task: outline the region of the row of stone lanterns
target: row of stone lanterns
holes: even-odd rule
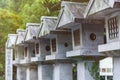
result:
[[[106,42],[108,43],[99,46],[98,49],[98,51],[108,56],[112,56],[113,58],[113,80],[119,80],[120,76],[119,70],[120,71],[119,67],[120,63],[119,64],[120,60],[120,53],[119,55],[120,51],[120,0],[91,0],[89,3],[89,7],[87,8],[85,16],[89,17],[90,19],[90,17],[96,19],[102,19],[106,22],[105,23],[104,27],[106,31]]]
[[[61,9],[58,18],[54,17],[44,16],[41,17],[41,22],[40,24],[34,23],[27,23],[26,28],[26,30],[17,30],[17,34],[10,34],[7,41],[6,46],[6,53],[7,55],[7,50],[11,50],[13,49],[15,54],[15,60],[13,60],[13,66],[14,64],[17,68],[17,80],[73,80],[73,73],[72,71],[73,67],[73,63],[77,63],[77,80],[95,80],[93,76],[91,75],[90,70],[94,63],[95,62],[100,60],[108,56],[115,56],[113,57],[114,63],[114,74],[113,76],[114,80],[119,80],[119,62],[120,56],[119,58],[120,48],[120,30],[119,26],[120,20],[119,21],[120,15],[119,16],[120,11],[120,0],[90,0],[88,4],[84,3],[69,2],[63,1],[61,4]],[[12,71],[11,72],[6,74],[6,80],[12,80],[12,75]],[[107,42],[108,43],[104,44],[104,30],[106,30],[106,36]],[[11,68],[6,67],[6,69],[13,70],[11,66]],[[11,56],[13,52],[11,51]],[[8,65],[6,62],[6,66]],[[11,74],[11,75],[7,76],[9,74]],[[100,45],[99,47],[97,46]]]

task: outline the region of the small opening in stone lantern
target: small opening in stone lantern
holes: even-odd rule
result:
[[[27,47],[25,47],[24,56],[27,57]]]
[[[13,76],[13,80],[16,79],[16,75],[14,74],[17,74],[17,66],[13,66],[13,74],[14,72]]]
[[[36,54],[39,54],[39,43],[37,43],[36,46],[35,50],[36,48]]]
[[[108,29],[109,39],[113,39],[118,38],[118,24],[117,17],[113,17],[109,19],[108,20]]]
[[[73,31],[74,41],[74,46],[79,46],[80,44],[80,29],[76,29],[78,30]]]
[[[66,41],[64,44],[65,47],[68,47],[69,45]]]
[[[32,57],[35,57],[35,49],[33,49],[33,53]]]
[[[52,52],[56,52],[56,39],[54,39],[56,38],[52,39]]]
[[[13,60],[15,60],[16,57],[17,59],[17,52],[14,48],[13,50],[13,54],[14,52],[13,56]]]
[[[50,51],[50,46],[48,44],[45,48],[46,51]]]
[[[104,43],[105,45],[107,40],[106,39],[106,28],[104,28]]]
[[[93,41],[96,40],[96,34],[95,33],[91,33],[90,35],[90,39]]]

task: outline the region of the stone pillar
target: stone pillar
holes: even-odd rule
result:
[[[120,57],[113,57],[113,80],[120,80]]]
[[[55,78],[52,80],[72,80],[73,79],[72,72],[72,64],[70,63],[58,63],[54,64],[54,66],[53,78]]]
[[[77,66],[77,80],[94,80],[90,73],[90,70],[93,64],[93,61],[78,61]]]
[[[38,80],[38,66],[32,66],[30,69],[30,80]]]
[[[30,67],[27,67],[26,72],[26,80],[30,80]]]
[[[53,65],[49,64],[38,64],[38,73],[39,77],[38,75],[38,80],[53,80]]]
[[[105,80],[108,80],[107,77],[108,76],[105,76]]]
[[[24,59],[24,47],[23,46],[20,46],[16,47],[16,52],[17,50],[16,55],[17,59],[19,60]]]
[[[26,80],[26,68],[21,66],[17,66],[17,80]]]
[[[37,66],[28,66],[26,72],[27,72],[26,79],[27,80],[38,80],[38,71],[36,67]]]
[[[6,48],[6,52],[5,57],[6,61],[5,62],[5,80],[13,80],[13,67],[12,63],[13,57],[13,49],[9,48]]]

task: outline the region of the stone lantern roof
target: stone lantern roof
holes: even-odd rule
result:
[[[85,3],[81,3],[71,2],[63,1],[61,5],[61,9],[59,15],[57,25],[57,27],[61,27],[66,25],[67,23],[70,27],[71,25],[72,27],[73,23],[77,23],[77,21],[82,21],[77,19],[84,19],[84,15],[83,15],[85,11],[87,4]]]
[[[39,35],[39,37],[41,37],[49,35],[51,32],[56,30],[56,25],[57,17],[52,17],[46,16],[42,16],[41,19],[42,23],[41,24],[41,29]]]
[[[84,17],[89,17],[93,19],[94,18],[100,18],[101,19],[105,17],[105,16],[114,12],[116,12],[120,11],[120,0],[90,0],[90,2],[89,2],[85,12]]]
[[[8,34],[8,39],[6,43],[6,48],[14,48],[12,47],[16,44],[15,43],[17,36],[16,34]]]
[[[17,36],[16,40],[15,45],[19,45],[22,44],[23,40],[24,41],[26,30],[18,29],[17,30]]]
[[[56,22],[57,24],[57,17],[56,17],[42,16],[41,19],[42,23],[41,24],[41,29],[39,35],[39,37],[50,38],[56,37],[54,36],[57,34],[63,33],[66,32],[64,33],[68,32],[69,34],[70,30],[66,29],[65,30],[57,29]]]
[[[29,41],[27,42],[32,41],[38,37],[38,35],[40,28],[40,24],[36,23],[27,23],[26,26],[26,30],[25,39],[24,37],[25,42]]]

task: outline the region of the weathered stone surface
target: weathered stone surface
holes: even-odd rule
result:
[[[53,80],[53,65],[47,64],[41,65],[43,64],[38,64],[38,80]]]
[[[8,39],[6,43],[6,48],[14,48],[12,47],[16,44],[15,43],[17,36],[16,34],[8,34]]]
[[[119,80],[120,78],[120,67],[119,69],[120,63],[120,57],[113,57],[113,80]]]
[[[92,66],[94,62],[92,61],[78,61],[77,64],[77,80],[96,80],[94,79],[93,78],[91,75],[90,71]]]
[[[5,71],[6,75],[5,73],[5,79],[8,80],[12,80],[13,78],[13,67],[12,63],[13,59],[13,50],[15,43],[17,35],[15,34],[8,34],[8,39],[5,46],[6,47],[5,52],[6,53],[5,58],[6,59],[5,63],[6,67],[5,66]]]
[[[62,27],[66,27],[75,25],[78,23],[74,24],[76,20],[74,19],[79,18],[80,19],[84,18],[83,14],[84,14],[85,9],[87,5],[88,4],[83,3],[79,3],[71,2],[63,1],[61,5],[62,8],[61,9],[58,19],[57,26],[58,28]],[[65,25],[68,24],[68,26]]]
[[[20,66],[18,66],[17,69],[17,80],[26,80],[26,67]]]
[[[106,34],[107,43],[102,45],[99,45],[98,49],[99,47],[99,52],[103,53],[109,56],[120,56],[120,54],[116,52],[120,52],[120,44],[119,46],[120,42],[120,14],[119,16],[120,12],[115,12],[109,15],[106,15],[105,20]],[[110,24],[108,24],[108,21],[112,20],[113,18],[114,20],[114,24],[113,22],[114,26],[112,27],[115,27],[110,29]],[[116,17],[116,21],[115,19]]]
[[[85,14],[84,12],[84,17],[88,17],[93,19],[96,18],[94,19],[102,18],[106,17],[107,14],[114,12],[118,12],[120,9],[120,4],[119,6],[120,2],[119,0],[90,0],[86,9]]]
[[[26,25],[27,29],[26,27],[26,32],[25,36],[24,41],[29,42],[30,40],[30,42],[34,41],[34,38],[35,40],[38,36],[40,29],[40,24],[36,23],[27,23]]]
[[[13,49],[9,48],[10,49],[6,48],[6,52],[5,59],[6,59],[5,66],[5,74],[6,72],[5,76],[6,80],[12,80],[13,79],[13,75],[12,77],[13,73],[13,67],[12,63],[13,59],[12,61],[13,57]]]
[[[24,30],[18,29],[17,32],[17,36],[15,45],[19,45],[22,44],[23,40],[24,41],[26,30]]]
[[[66,51],[69,51],[72,50],[72,38],[71,38],[71,32],[68,33],[60,33],[60,34],[56,34],[55,40],[56,39],[56,51],[52,51],[52,41],[51,41],[51,55],[48,55],[46,56],[46,60],[58,60],[58,59],[68,59],[66,58]],[[51,40],[52,40],[52,39]]]
[[[104,24],[99,25],[95,24],[84,24],[80,25],[74,26],[74,28],[72,28],[72,39],[73,51],[67,51],[67,57],[73,57],[80,56],[78,57],[87,56],[105,56],[101,54],[98,52],[98,45],[103,44],[104,40],[103,42],[104,38],[103,40],[104,36]],[[78,34],[77,32],[78,36],[73,33],[77,30],[79,30]],[[75,39],[76,36],[80,38]],[[93,36],[95,37],[90,37]],[[77,41],[77,45],[76,43]]]
[[[73,80],[72,71],[72,64],[70,63],[57,63],[55,64],[54,65],[54,69],[53,76],[53,80]]]
[[[44,35],[50,34],[50,32],[56,29],[56,25],[57,17],[52,17],[46,16],[42,16],[41,19],[42,23],[41,24],[41,30],[39,34],[39,37],[46,36]]]
[[[38,64],[37,66],[31,65],[32,66],[28,66],[26,72],[26,80],[38,80]]]

